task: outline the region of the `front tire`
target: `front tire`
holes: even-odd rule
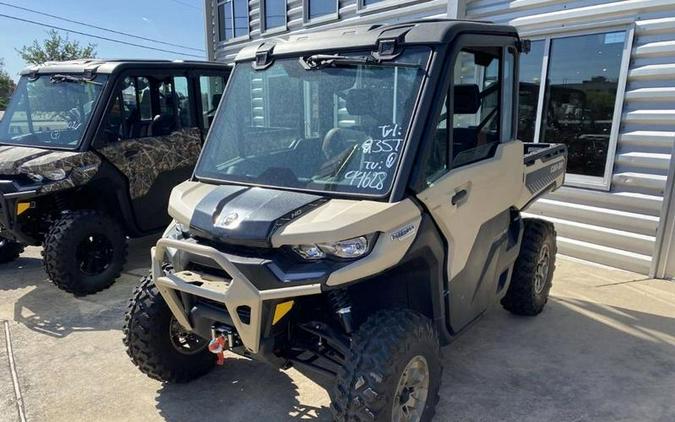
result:
[[[45,237],[43,252],[45,269],[51,281],[60,289],[81,296],[95,293],[110,287],[120,275],[126,261],[127,251],[126,237],[118,222],[99,212],[90,210],[81,210],[67,213],[54,223]]]
[[[207,350],[208,342],[193,334],[182,331],[167,305],[149,276],[145,276],[135,290],[125,317],[123,331],[126,350],[133,363],[147,376],[156,380],[177,383],[189,382],[210,372],[216,364],[216,355]]]
[[[8,263],[13,261],[17,259],[24,250],[24,246],[20,243],[12,240],[0,237],[0,264],[4,263]]]
[[[515,264],[510,285],[505,296],[501,301],[504,308],[514,314],[528,316],[533,316],[542,312],[547,301],[552,284],[552,279],[555,267],[555,259],[557,251],[556,240],[556,233],[552,223],[539,219],[524,219],[524,233],[520,252]]]
[[[358,330],[353,337],[350,352],[338,376],[332,399],[332,411],[336,421],[356,421],[397,422],[401,421],[426,422],[432,420],[438,400],[442,371],[442,362],[438,338],[430,320],[420,314],[407,310],[385,310],[372,315]]]

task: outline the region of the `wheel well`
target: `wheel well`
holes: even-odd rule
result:
[[[434,314],[432,302],[432,290],[431,282],[433,275],[427,259],[420,256],[406,261],[404,265],[394,267],[376,276],[353,285],[348,288],[354,307],[354,311],[359,322],[363,322],[367,317],[378,310],[385,309],[409,309],[422,314],[434,321]]]

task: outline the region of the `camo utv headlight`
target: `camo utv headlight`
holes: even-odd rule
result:
[[[27,177],[36,182],[42,182],[45,178],[49,181],[59,181],[65,179],[67,176],[67,172],[63,169],[54,169],[50,170],[45,170],[40,172],[40,174],[29,172],[25,173]]]
[[[59,181],[65,179],[67,175],[67,172],[63,169],[58,169],[46,170],[42,171],[42,176],[52,181]]]
[[[329,256],[345,259],[354,259],[362,257],[369,253],[372,246],[372,241],[375,236],[361,236],[355,238],[334,242],[328,242],[316,244],[311,244],[294,246],[293,249],[298,255],[307,260],[317,260],[325,258]]]

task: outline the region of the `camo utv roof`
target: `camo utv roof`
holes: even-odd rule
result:
[[[196,68],[217,68],[221,69],[225,64],[204,61],[160,60],[111,59],[84,59],[58,62],[47,62],[38,66],[32,66],[24,69],[21,73],[22,75],[35,74],[68,73],[78,73],[93,72],[101,74],[110,74],[128,67],[167,68],[185,68],[189,69]]]

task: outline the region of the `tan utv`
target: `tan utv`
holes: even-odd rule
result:
[[[429,20],[402,24],[362,26],[267,41],[241,51],[192,179],[173,189],[168,210],[174,220],[152,251],[152,272],[136,289],[125,320],[125,344],[132,361],[152,379],[184,383],[207,373],[218,363],[226,365],[225,350],[287,368],[292,365],[335,376],[331,410],[338,421],[430,421],[439,398],[442,364],[440,349],[497,301],[516,315],[536,315],[544,309],[551,286],[556,252],[554,225],[539,219],[521,219],[521,213],[533,200],[563,184],[567,155],[565,145],[525,144],[517,140],[518,56],[530,46],[511,26],[465,21]]]

